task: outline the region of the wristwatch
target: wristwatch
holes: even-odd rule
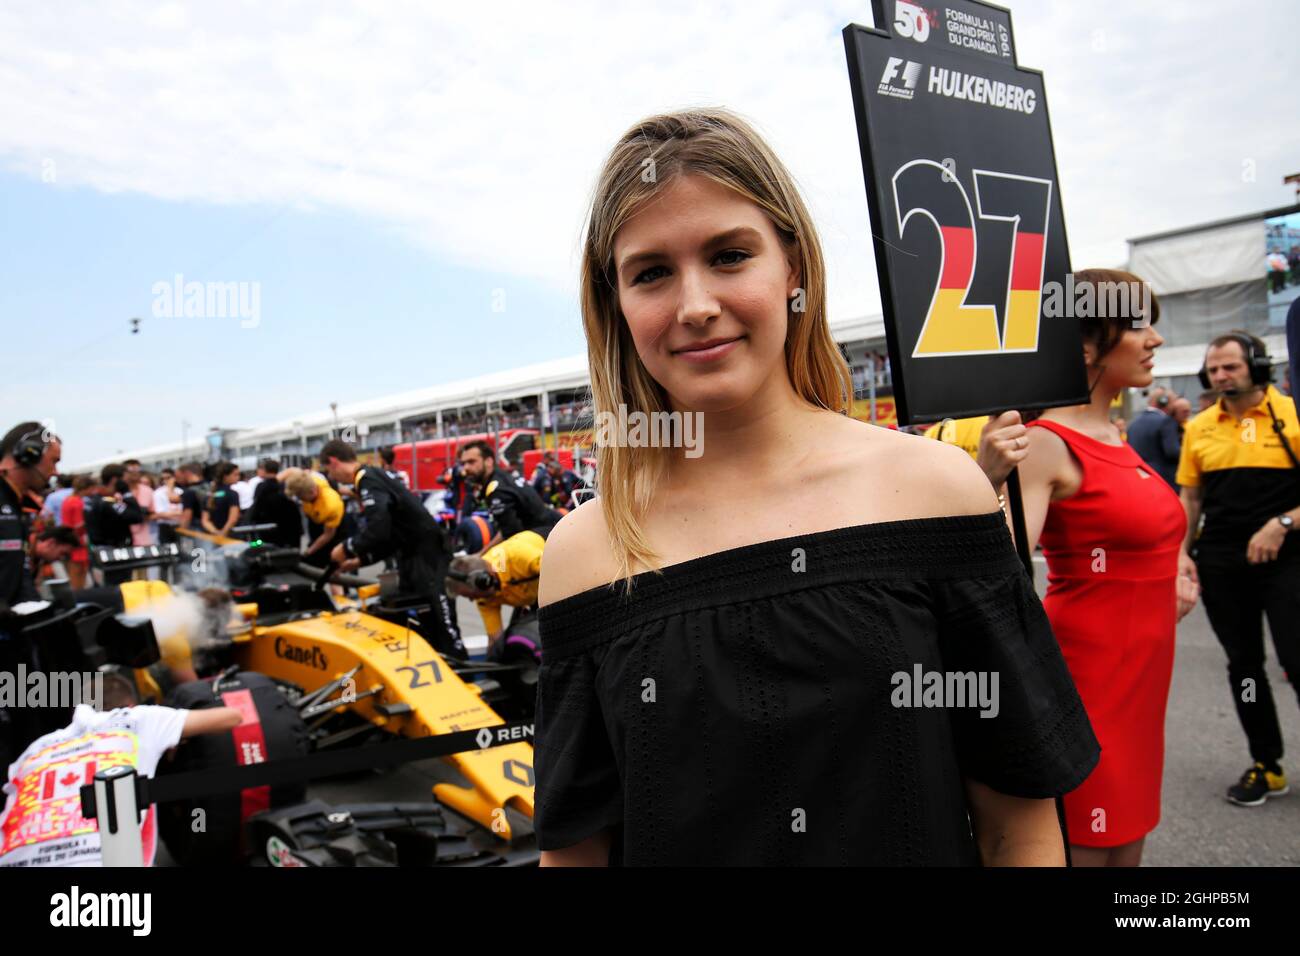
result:
[[[1277,519],[1288,532],[1291,531],[1295,523],[1293,518],[1288,514],[1277,515]]]

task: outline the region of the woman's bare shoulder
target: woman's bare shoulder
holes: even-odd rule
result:
[[[617,578],[618,570],[610,542],[608,528],[599,499],[594,499],[568,512],[549,532],[543,552],[539,586],[539,606],[544,606],[593,588],[608,584]]]
[[[863,492],[877,496],[891,495],[900,518],[916,518],[943,515],[986,514],[998,509],[997,497],[987,477],[970,455],[959,447],[922,436],[908,434],[862,422],[854,422],[863,438],[859,451],[861,466],[858,479],[863,483]]]
[[[1063,438],[1053,429],[1045,427],[1027,427],[1027,435],[1032,447],[1041,447],[1046,453],[1064,455],[1068,447]],[[1038,421],[1049,421],[1044,416]],[[1030,426],[1034,425],[1031,421]]]
[[[1019,467],[1023,482],[1045,483],[1053,488],[1054,495],[1072,494],[1081,482],[1082,474],[1075,462],[1066,441],[1052,429],[1044,427],[1029,427],[1027,431],[1029,453]]]

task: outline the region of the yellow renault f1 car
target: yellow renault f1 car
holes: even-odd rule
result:
[[[119,585],[125,613],[154,619],[162,660],[132,673],[143,701],[187,707],[227,705],[245,710],[245,722],[231,734],[189,740],[159,774],[261,762],[397,737],[417,738],[500,725],[521,716],[531,721],[531,707],[504,719],[489,698],[511,703],[499,678],[520,676],[507,665],[455,661],[438,654],[409,624],[408,610],[382,602],[375,583],[334,576],[355,590],[346,597],[321,588],[320,571],[302,564],[298,552],[194,533],[174,549],[176,585],[140,579]],[[528,865],[538,857],[532,830],[534,783],[531,725],[514,730],[520,741],[443,757],[457,781],[434,784],[431,804],[360,804],[337,808],[304,799],[304,786],[262,788],[160,805],[160,832],[171,855],[184,865],[223,864],[249,859],[287,866],[407,864]],[[202,554],[202,573],[194,573],[189,554]],[[201,808],[205,826],[197,831],[192,822]],[[177,684],[177,674],[200,679]]]

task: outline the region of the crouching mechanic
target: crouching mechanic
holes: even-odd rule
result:
[[[80,789],[97,771],[121,765],[133,766],[140,776],[152,776],[165,753],[185,737],[229,731],[241,723],[240,711],[229,706],[190,711],[156,706],[137,706],[133,686],[119,674],[104,675],[102,712],[82,703],[75,708],[70,725],[36,739],[9,768],[4,787],[5,805],[0,817],[0,866],[102,866],[102,846],[96,819],[86,820],[81,813]],[[145,865],[152,865],[157,843],[156,807],[149,806],[141,828]]]
[[[447,578],[446,587],[449,594],[475,601],[489,637],[489,656],[493,655],[504,632],[501,610],[502,606],[525,607],[536,605],[544,542],[541,535],[531,531],[523,531],[489,548],[481,557],[459,555],[452,560]]]
[[[337,438],[327,443],[320,452],[320,461],[330,478],[342,485],[352,485],[360,499],[365,528],[345,538],[331,551],[331,559],[343,573],[395,556],[397,560],[399,597],[428,601],[432,606],[419,614],[421,632],[439,654],[465,659],[467,655],[457,625],[454,606],[442,589],[450,559],[443,531],[416,496],[382,469],[360,466],[353,446]]]
[[[341,497],[321,475],[299,469],[288,469],[281,478],[286,488],[298,501],[308,521],[311,540],[303,554],[306,563],[323,569],[329,562],[331,550],[337,541],[354,535],[357,529],[355,519],[347,513]]]

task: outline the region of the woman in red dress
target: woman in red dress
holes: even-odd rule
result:
[[[1196,603],[1198,586],[1179,562],[1186,520],[1176,492],[1126,444],[1108,415],[1114,398],[1125,388],[1150,386],[1154,352],[1164,341],[1155,329],[1160,305],[1135,275],[1117,270],[1087,270],[1075,274],[1076,289],[1091,284],[1100,313],[1109,302],[1133,302],[1133,309],[1116,308],[1117,315],[1080,318],[1091,397],[1089,404],[1050,409],[1026,427],[1014,410],[989,421],[981,436],[980,463],[999,492],[1013,466],[1019,469],[1030,549],[1041,541],[1048,565],[1048,589],[1044,605],[1103,752],[1099,763],[1081,786],[1064,797],[1073,862],[1077,865],[1139,866],[1145,837],[1159,823],[1166,705],[1172,672],[1176,623]],[[1120,282],[1139,295],[1112,299],[1105,292]],[[1143,320],[1145,303],[1149,301],[1149,322]]]

